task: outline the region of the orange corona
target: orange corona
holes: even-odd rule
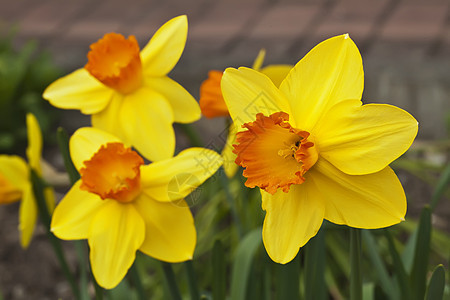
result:
[[[236,163],[245,168],[243,175],[247,177],[246,186],[251,187],[257,186],[270,193],[274,194],[280,187],[284,192],[288,192],[291,184],[302,184],[305,180],[304,175],[316,162],[318,158],[318,153],[312,141],[309,133],[292,127],[287,121],[289,120],[289,114],[282,112],[278,112],[266,117],[261,113],[257,113],[255,122],[244,123],[242,127],[247,129],[246,131],[238,132],[236,138],[236,144],[233,151],[237,156]]]
[[[84,162],[85,167],[80,170],[81,178],[82,182],[80,188],[98,195],[103,199],[113,199],[125,203],[133,201],[140,191],[140,166],[144,164],[144,160],[134,151],[129,148],[125,148],[123,144],[119,143],[109,143],[105,146],[103,145],[92,157],[90,160]]]
[[[86,70],[99,81],[123,94],[128,94],[134,91],[142,85],[142,66],[140,56],[140,49],[135,37],[131,35],[126,39],[121,34],[113,33],[108,33],[101,39],[90,46],[90,51],[88,54],[88,62],[85,66]]]

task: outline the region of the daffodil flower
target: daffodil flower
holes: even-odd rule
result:
[[[91,116],[93,126],[111,133],[119,137],[128,144],[132,145],[147,158],[154,161],[173,157],[175,146],[175,137],[172,122],[189,123],[200,119],[200,110],[197,102],[183,87],[167,76],[179,60],[185,46],[187,34],[187,17],[183,15],[170,20],[159,29],[140,53],[139,46],[134,36],[125,39],[122,35],[114,33],[107,34],[97,42],[91,45],[91,50],[88,54],[88,63],[82,68],[52,83],[43,93],[43,97],[56,107],[66,109],[77,109]]]
[[[42,176],[41,164],[42,142],[42,137],[38,122],[33,114],[27,114],[26,119],[27,124],[28,146],[26,153],[28,159],[28,163],[21,157],[14,155],[0,155],[0,204],[4,204],[16,202],[21,200],[19,212],[19,229],[21,233],[21,244],[23,248],[27,248],[31,240],[38,214],[36,202],[30,177],[30,170],[33,169],[38,175]],[[54,196],[53,191],[50,187],[44,188],[44,194],[48,209],[53,212],[54,204]]]
[[[196,232],[192,215],[184,198],[207,179],[215,173],[222,163],[221,157],[212,150],[197,148],[186,149],[173,158],[145,165],[141,156],[127,146],[117,137],[95,128],[81,128],[74,133],[70,140],[70,153],[75,166],[81,175],[81,179],[77,181],[56,208],[52,219],[51,230],[59,238],[68,240],[87,239],[90,247],[90,257],[93,273],[99,284],[105,288],[113,288],[121,281],[134,261],[137,250],[162,261],[179,262],[192,259],[196,241]]]
[[[303,245],[317,233],[324,219],[353,227],[370,229],[389,226],[403,221],[406,211],[406,201],[403,189],[396,175],[388,165],[410,147],[417,133],[418,123],[409,113],[391,105],[377,104],[362,105],[361,98],[363,90],[363,69],[361,56],[354,42],[346,34],[331,38],[319,44],[297,63],[278,88],[273,83],[267,76],[248,68],[226,69],[222,79],[222,92],[234,123],[239,130],[234,151],[237,155],[236,162],[245,168],[246,186],[260,188],[262,196],[262,207],[266,212],[263,228],[263,241],[268,254],[275,262],[286,263],[292,260]]]
[[[199,102],[201,111],[204,116],[208,118],[223,117],[227,117],[230,115],[222,94],[220,83],[223,75],[223,71],[211,70],[208,74],[208,78],[202,84],[200,88],[200,98]],[[259,53],[254,62],[252,68],[268,76],[277,87],[281,84],[282,81],[287,75],[293,66],[280,64],[265,66],[267,67],[262,67],[266,53],[263,48]],[[230,178],[234,176],[238,169],[238,165],[234,163],[236,156],[233,152],[233,145],[235,141],[236,131],[234,126],[230,126],[229,131],[225,145],[222,151],[222,155],[224,158],[224,170],[226,175]]]

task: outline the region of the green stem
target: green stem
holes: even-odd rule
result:
[[[175,275],[172,268],[171,264],[166,262],[161,262],[165,277],[172,299],[173,300],[182,300],[182,298],[175,280]]]
[[[193,266],[193,260],[189,260],[184,263],[184,264],[186,268],[187,275],[190,293],[191,295],[191,300],[199,300],[200,296],[196,280],[196,278]]]
[[[196,276],[195,278],[194,266],[192,262],[192,260],[188,260],[184,262],[184,266],[186,267],[187,279],[188,277],[189,290],[191,293],[191,300],[199,300],[200,298],[200,294],[198,290],[197,281]]]
[[[136,261],[135,261],[130,269],[130,273],[132,280],[133,283],[137,291],[138,297],[138,299],[143,300],[147,299],[140,275],[138,271]]]
[[[70,179],[71,184],[74,184],[79,178],[80,180],[80,176],[73,163],[70,157],[69,142],[69,138],[67,132],[61,127],[60,126],[57,130],[57,140],[59,149],[63,158],[64,163],[65,167]]]
[[[235,226],[237,229],[239,238],[242,238],[243,234],[242,226],[240,220],[233,197],[230,192],[229,187],[229,180],[224,171],[223,168],[219,171],[219,175],[222,186],[228,203],[230,207],[231,214],[234,222],[233,222]]]
[[[278,299],[290,299],[294,300],[296,299],[300,299],[299,289],[300,279],[300,265],[299,252],[296,257],[290,262],[284,265],[280,264],[276,264],[277,278],[277,288],[276,292],[277,292]]]
[[[31,179],[33,187],[33,191],[36,199],[36,202],[41,220],[45,227],[49,241],[50,241],[64,274],[70,285],[73,293],[76,299],[79,299],[80,297],[79,291],[74,277],[70,270],[64,255],[61,245],[59,241],[56,237],[51,231],[51,216],[48,210],[45,199],[44,192],[44,184],[40,178],[34,170],[31,170]]]
[[[361,230],[354,228],[350,228],[350,261],[351,265],[350,280],[350,300],[358,300],[362,299],[362,284],[361,261]]]
[[[178,125],[182,130],[184,133],[188,138],[190,142],[192,147],[203,147],[203,143],[202,141],[195,130],[188,124],[178,124]]]

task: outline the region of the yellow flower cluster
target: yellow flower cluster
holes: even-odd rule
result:
[[[70,156],[81,176],[57,206],[52,216],[51,230],[59,238],[69,240],[87,239],[90,247],[90,259],[94,276],[102,287],[113,288],[121,281],[133,263],[138,250],[161,261],[178,262],[192,259],[196,243],[196,231],[191,211],[183,199],[217,171],[224,162],[225,172],[230,178],[242,165],[247,187],[260,187],[263,207],[266,213],[263,229],[263,241],[269,255],[275,262],[286,263],[292,260],[303,245],[316,234],[324,220],[359,228],[378,228],[393,225],[403,220],[406,212],[406,202],[403,188],[389,164],[409,148],[417,133],[417,121],[408,113],[391,105],[373,104],[362,105],[363,79],[362,59],[356,46],[347,34],[331,38],[319,44],[294,66],[274,65],[261,68],[265,52],[261,52],[252,68],[227,69],[223,72],[214,70],[201,87],[200,105],[183,87],[167,76],[179,60],[185,46],[187,34],[187,16],[179,16],[165,23],[141,51],[134,36],[127,37],[111,32],[91,46],[86,65],[51,84],[42,95],[54,106],[65,109],[76,109],[91,116],[92,126],[78,129],[70,139]],[[20,225],[23,247],[28,245],[36,218],[36,208],[29,176],[30,167],[40,173],[41,139],[36,120],[30,114],[27,119],[29,136],[28,165],[19,157],[0,156],[0,203],[7,203],[21,199]],[[206,117],[231,116],[233,122],[222,156],[209,149],[190,148],[174,156],[175,144],[174,122],[190,123],[199,119],[202,111]],[[174,186],[174,179],[187,174],[186,178]],[[53,200],[47,196],[50,208]]]

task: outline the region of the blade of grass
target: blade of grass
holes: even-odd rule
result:
[[[216,240],[213,247],[212,258],[213,277],[212,280],[212,295],[214,300],[225,300],[226,296],[226,266],[225,253],[223,245],[220,240]]]
[[[253,259],[258,249],[262,243],[262,228],[257,228],[247,234],[242,240],[236,250],[232,266],[231,291],[231,299],[236,300],[246,300],[247,283]]]
[[[384,263],[379,253],[378,248],[372,234],[369,230],[362,230],[362,238],[365,245],[373,267],[374,267],[379,279],[381,287],[385,293],[390,299],[395,300],[399,298],[399,296],[395,291],[392,281],[388,273]]]
[[[445,270],[443,266],[444,265],[438,265],[434,270],[430,279],[430,281],[427,290],[425,299],[428,300],[439,300],[443,299],[445,286]]]
[[[326,299],[326,293],[327,289],[325,284],[325,280],[324,276],[325,272],[325,239],[324,228],[323,225],[316,236],[311,239],[303,249],[303,252],[305,256],[304,282],[305,292],[305,299],[315,299],[319,300],[322,299]]]
[[[437,185],[432,196],[430,207],[432,212],[433,212],[438,203],[445,191],[449,188],[450,180],[450,163],[444,170],[440,177]]]
[[[388,229],[384,229],[383,231],[388,242],[388,246],[393,260],[394,268],[395,272],[397,276],[400,288],[401,294],[401,299],[408,300],[412,299],[411,296],[411,288],[408,276],[406,272],[402,261],[398,252],[395,247],[393,239]]]
[[[431,212],[430,207],[426,206],[422,210],[417,231],[417,239],[415,248],[415,252],[413,265],[410,277],[413,293],[415,299],[423,299],[425,294],[426,288],[426,277],[427,273],[430,250],[431,230]]]
[[[350,228],[350,262],[351,266],[350,279],[350,300],[358,300],[362,299],[362,283],[361,260],[361,230],[354,228]]]

